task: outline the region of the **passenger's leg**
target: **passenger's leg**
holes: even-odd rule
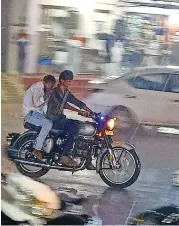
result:
[[[41,126],[42,127],[41,130],[36,139],[36,142],[34,146],[35,152],[37,155],[37,157],[41,159],[42,157],[41,151],[42,149],[43,144],[53,125],[53,123],[43,115],[38,112],[33,111],[33,112],[28,114],[25,118],[25,119],[27,122],[37,126]]]

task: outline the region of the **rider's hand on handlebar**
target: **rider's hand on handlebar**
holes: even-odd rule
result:
[[[82,111],[82,109],[78,114],[85,117],[90,117],[90,113],[86,111]]]

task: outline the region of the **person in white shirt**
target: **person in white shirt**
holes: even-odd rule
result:
[[[42,158],[42,154],[41,150],[44,142],[47,136],[53,125],[52,121],[46,118],[46,114],[47,106],[46,104],[49,98],[51,92],[56,83],[55,77],[51,75],[48,75],[44,77],[43,81],[38,82],[32,85],[25,93],[23,101],[22,112],[25,121],[31,124],[42,127],[41,128],[41,130],[36,139],[36,141],[33,148],[34,148],[33,153],[37,158],[41,160]]]

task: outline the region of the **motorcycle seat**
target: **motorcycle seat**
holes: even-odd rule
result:
[[[33,130],[37,132],[40,132],[41,128],[41,126],[34,125],[30,123],[26,122],[24,122],[24,127],[25,129],[29,129]],[[61,133],[65,131],[61,130],[55,129],[52,129],[51,128],[50,133],[55,134]]]

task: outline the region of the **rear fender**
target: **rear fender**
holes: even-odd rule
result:
[[[27,136],[31,135],[35,135],[38,133],[35,131],[29,130],[27,131],[22,134],[20,134],[20,135],[15,141],[13,145],[14,147],[18,141],[19,142],[22,138],[23,139]]]
[[[135,146],[134,146],[131,144],[127,142],[126,143],[119,146],[113,147],[113,149],[118,148],[123,148],[129,151],[135,151]],[[100,167],[100,161],[103,155],[107,150],[107,148],[103,149],[101,153],[98,155],[96,163],[96,172],[99,173]]]
[[[19,134],[19,135],[15,141],[10,143],[12,144],[8,146],[7,151],[7,155],[9,160],[13,160],[14,158],[18,158],[18,152],[20,151],[18,151],[20,147],[19,148],[19,143],[20,145],[22,141],[30,136],[35,135],[38,133],[34,131],[30,131],[30,130],[22,134]]]

